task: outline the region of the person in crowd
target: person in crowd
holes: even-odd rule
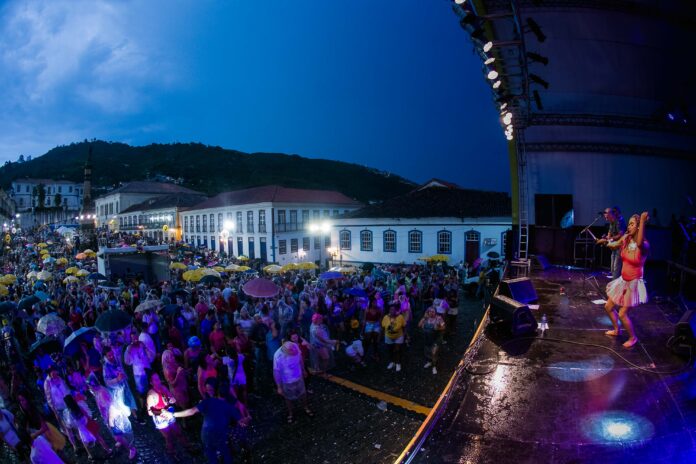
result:
[[[649,217],[647,212],[643,212],[639,217],[636,213],[629,220],[626,234],[619,239],[608,244],[609,248],[620,250],[622,262],[622,270],[620,276],[608,284],[606,289],[608,298],[605,309],[611,320],[613,328],[605,333],[611,336],[618,336],[620,332],[618,320],[629,334],[629,338],[623,345],[626,349],[634,346],[638,341],[634,326],[629,316],[629,311],[634,307],[647,302],[647,293],[643,278],[643,268],[650,250],[649,244],[645,237],[645,226],[648,221]],[[614,308],[619,307],[618,314]]]
[[[310,343],[313,348],[313,368],[315,372],[321,375],[325,375],[328,370],[331,366],[333,357],[333,353],[340,341],[329,338],[329,330],[323,322],[323,316],[317,312],[312,318],[312,324],[310,328]]]
[[[244,368],[244,364],[245,356],[237,351],[234,346],[228,346],[225,355],[222,359],[222,363],[226,366],[229,380],[230,388],[234,389],[234,394],[243,404],[247,405],[247,383],[246,374]]]
[[[97,440],[109,457],[113,451],[107,446],[105,441],[101,437],[98,432],[98,427],[90,426],[90,421],[89,410],[79,404],[71,394],[67,394],[63,400],[66,406],[62,413],[63,415],[62,420],[65,425],[71,432],[77,436],[87,452],[90,461],[94,460],[94,449]]]
[[[177,348],[169,347],[163,352],[161,361],[164,377],[168,384],[171,392],[176,400],[176,404],[181,408],[187,408],[189,405],[189,399],[187,377],[186,369],[177,361]]]
[[[404,342],[406,322],[402,314],[399,314],[400,305],[396,302],[392,302],[389,306],[389,313],[383,317],[381,324],[385,335],[384,341],[389,350],[390,361],[387,367],[388,371],[394,367],[396,372],[400,372],[402,367],[401,365],[402,359],[402,347]]]
[[[121,365],[118,361],[115,353],[113,347],[106,347],[104,350],[104,355],[103,374],[106,387],[113,398],[118,395],[122,395],[124,403],[132,410],[134,418],[137,416],[137,407],[136,402],[128,384],[128,379],[126,373]],[[144,423],[143,419],[138,422]]]
[[[626,231],[626,225],[624,219],[618,206],[604,208],[603,218],[608,222],[608,230],[601,238],[597,240],[597,244],[604,245],[620,240]],[[621,274],[622,265],[621,250],[617,247],[609,247],[612,249],[610,265],[611,275],[612,280],[616,280]]]
[[[439,348],[441,341],[442,335],[446,327],[445,322],[439,314],[437,314],[434,308],[431,307],[426,310],[425,314],[419,323],[419,327],[422,331],[425,339],[424,346],[424,353],[426,361],[424,368],[432,368],[432,373],[437,375],[437,367]]]
[[[132,367],[134,382],[136,387],[137,397],[142,409],[144,405],[144,397],[148,387],[148,373],[151,368],[151,354],[147,352],[147,346],[139,340],[138,334],[135,331],[131,333],[131,342],[125,350],[124,359],[125,364]]]
[[[128,456],[129,460],[133,460],[136,456],[137,450],[134,445],[134,438],[132,425],[129,419],[131,412],[130,408],[124,404],[122,394],[110,401],[106,424],[107,424],[118,446],[128,450]]]
[[[309,408],[307,402],[307,398],[304,380],[305,374],[304,361],[300,349],[297,344],[287,340],[275,354],[273,361],[273,374],[277,389],[278,394],[284,398],[288,410],[287,423],[293,423],[293,402],[298,401],[302,402],[305,412],[308,416],[313,417],[313,413]]]
[[[159,376],[157,373],[153,373],[150,378],[151,382],[151,388],[148,393],[146,402],[147,406],[147,413],[152,419],[156,429],[160,432],[165,440],[166,452],[170,459],[177,460],[176,453],[176,444],[178,443],[190,450],[191,448],[188,441],[177,424],[175,416],[171,414],[175,399],[168,389],[163,385]]]

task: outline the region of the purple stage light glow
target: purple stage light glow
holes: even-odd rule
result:
[[[580,426],[583,434],[594,443],[612,446],[636,446],[648,441],[654,436],[654,426],[648,419],[629,412],[617,410],[612,410],[600,413],[596,413],[586,417],[581,421]]]

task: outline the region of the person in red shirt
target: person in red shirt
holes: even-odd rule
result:
[[[221,323],[219,321],[215,322],[213,331],[209,334],[209,339],[211,350],[217,353],[221,351],[225,347],[226,343],[225,335],[222,329]]]
[[[205,301],[204,296],[200,295],[202,296],[199,296],[198,302],[195,307],[196,313],[197,311],[199,322],[200,322],[205,318],[210,308],[209,306]]]
[[[628,315],[630,309],[647,301],[647,293],[643,278],[643,268],[649,252],[649,243],[644,238],[644,229],[649,217],[647,212],[643,212],[640,216],[634,214],[629,221],[626,234],[616,241],[607,244],[608,248],[621,250],[622,267],[621,276],[609,283],[606,289],[608,300],[604,308],[612,321],[613,329],[605,333],[610,336],[618,336],[620,332],[618,319],[627,331],[630,338],[622,345],[626,348],[630,348],[638,342],[632,322]],[[621,307],[618,313],[613,309],[617,306]]]

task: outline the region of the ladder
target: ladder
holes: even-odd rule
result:
[[[527,166],[525,141],[524,136],[524,129],[520,128],[516,134],[517,154],[518,193],[518,221],[519,225],[518,236],[518,254],[517,259],[525,261],[528,259],[529,237],[529,214]]]

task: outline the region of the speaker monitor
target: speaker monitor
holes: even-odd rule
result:
[[[675,327],[674,336],[669,340],[668,344],[671,350],[678,354],[688,355],[691,354],[692,358],[696,353],[696,311],[692,310],[687,310]]]
[[[519,277],[521,278],[510,279],[506,279],[502,281],[500,289],[501,294],[522,303],[527,304],[538,301],[538,297],[532,282],[528,277]]]
[[[503,295],[498,294],[493,299],[491,303],[491,320],[495,322],[502,322],[509,326],[513,336],[536,333],[537,323],[534,316],[526,304],[521,303]]]

